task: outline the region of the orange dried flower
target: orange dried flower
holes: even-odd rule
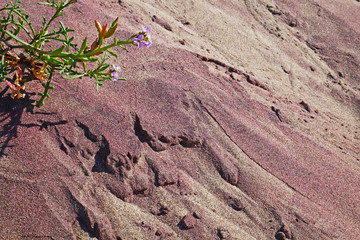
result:
[[[32,62],[32,68],[30,69],[33,74],[35,78],[42,80],[40,81],[45,81],[44,76],[43,78],[44,73],[45,75],[46,65],[45,68],[43,63],[36,62]]]
[[[7,84],[10,88],[12,92],[10,97],[14,99],[15,97],[20,98],[24,98],[25,96],[25,94],[20,93],[20,90],[25,90],[25,86],[24,85],[20,85],[20,81],[22,81],[22,71],[20,67],[18,66],[16,66],[17,71],[16,74],[16,79],[14,83],[15,84],[13,84],[7,80],[6,81]]]
[[[8,52],[6,52],[5,55],[5,61],[9,63],[10,66],[16,66],[18,63],[20,59],[18,56],[12,53]]]
[[[99,34],[99,39],[104,38],[108,38],[112,36],[115,32],[117,28],[118,25],[117,20],[118,22],[118,18],[117,17],[110,27],[108,31],[108,28],[107,30],[108,24],[102,25],[96,20],[95,21],[95,25]]]
[[[25,86],[22,86],[17,83],[13,84],[7,80],[6,81],[7,85],[9,86],[12,92],[11,94],[11,98],[15,99],[13,98],[17,97],[18,99],[20,98],[24,98],[25,96],[25,94],[20,93],[20,90],[24,90],[25,88]]]

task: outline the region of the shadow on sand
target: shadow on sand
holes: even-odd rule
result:
[[[35,116],[39,114],[44,115],[53,115],[57,113],[42,112],[36,111],[35,102],[31,96],[37,95],[34,93],[26,93],[25,99],[11,99],[9,92],[9,87],[7,87],[0,92],[0,157],[7,154],[4,153],[6,149],[14,147],[11,143],[14,138],[15,140],[18,136],[18,129],[21,127],[29,128],[33,127],[37,127],[41,130],[46,129],[50,126],[65,124],[69,121],[64,121],[53,122],[45,120]],[[34,116],[34,123],[22,123],[22,118],[24,114],[33,114]]]

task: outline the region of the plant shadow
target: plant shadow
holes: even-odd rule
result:
[[[18,138],[18,131],[20,127],[30,128],[33,127],[37,127],[41,130],[46,129],[50,126],[65,124],[69,121],[63,121],[53,122],[39,119],[34,117],[34,123],[22,123],[22,119],[24,114],[33,114],[52,115],[57,113],[42,112],[36,111],[35,101],[31,98],[37,93],[31,93],[27,92],[24,99],[11,99],[10,94],[9,88],[7,85],[0,93],[0,157],[7,154],[4,153],[6,149],[15,147],[11,144],[12,140]]]
[[[4,155],[5,149],[15,147],[10,144],[11,140],[17,138],[18,134],[18,128],[21,126],[30,127],[39,126],[36,124],[27,124],[23,125],[21,122],[22,115],[26,112],[33,112],[33,100],[31,100],[29,95],[27,94],[24,99],[12,99],[7,92],[8,92],[9,87],[7,87],[2,91],[0,93],[0,123],[2,128],[0,134],[0,156]]]

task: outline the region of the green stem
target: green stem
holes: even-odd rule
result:
[[[57,9],[57,10],[48,23],[43,28],[41,32],[40,37],[45,33],[52,22],[52,21],[58,17],[57,15],[61,12],[62,9]]]
[[[31,31],[33,36],[32,38],[36,37],[35,36],[35,32],[32,26],[32,25],[28,20],[28,19],[23,16],[23,14],[17,10],[15,9],[14,11],[21,19],[27,23],[30,28]],[[29,33],[27,34],[31,37]]]
[[[38,102],[37,100],[37,107],[43,106],[44,105],[44,101],[46,97],[49,98],[50,98],[50,94],[49,96],[48,91],[49,89],[53,89],[52,85],[51,87],[50,85],[52,78],[53,75],[55,71],[52,68],[50,71],[50,74],[48,79],[46,85],[44,85],[44,87],[45,89],[43,94],[41,94],[42,97],[41,98]]]
[[[42,42],[41,40],[42,38],[51,24],[56,18],[60,16],[60,14],[67,5],[68,7],[68,4],[67,4],[60,6],[56,7],[56,11],[52,17],[43,27],[39,34],[35,37],[34,36],[34,41],[36,37],[35,46],[36,47],[38,47],[43,41]],[[40,40],[41,41],[38,41],[36,40]]]
[[[95,50],[82,55],[80,56],[83,57],[90,57],[96,54],[106,51],[111,48],[117,46],[119,46],[129,44],[133,44],[133,41],[125,40],[127,41],[120,41],[116,43],[111,44],[107,46],[99,48]]]
[[[6,20],[7,23],[3,25],[5,26],[3,27],[4,29],[5,30],[9,24],[9,21],[13,11],[12,7],[10,10],[9,8],[10,12],[9,11],[8,16]],[[5,35],[4,31],[1,36],[1,39],[4,39]],[[0,11],[2,11],[1,9]]]
[[[5,50],[1,57],[1,62],[0,66],[1,70],[0,68],[1,75],[1,79],[0,79],[1,81],[5,81],[5,76],[7,73],[7,71],[5,71],[5,68],[7,64],[5,64]]]
[[[119,41],[117,42],[104,47],[99,48],[95,50],[82,55],[67,53],[51,54],[51,52],[41,50],[25,42],[14,35],[10,32],[6,30],[4,30],[5,33],[11,37],[16,41],[22,44],[24,48],[30,49],[41,54],[45,54],[50,56],[53,57],[72,58],[90,57],[94,55],[105,51],[113,47],[118,46],[129,44],[133,44],[133,41],[125,40],[127,41]]]
[[[31,37],[29,32],[26,29],[23,25],[22,27],[27,33],[32,40],[35,36],[35,32],[30,21],[26,18],[22,12],[15,8],[14,9],[14,4],[13,7],[9,8],[4,8],[0,9],[0,11],[2,11],[9,10],[8,17],[7,21],[8,21],[11,14],[13,12],[17,14],[19,18],[21,18],[24,22],[28,23],[27,24],[30,28],[31,32],[33,36]],[[5,35],[2,35],[2,39],[4,36]]]
[[[61,1],[61,5],[56,8],[57,9],[55,13],[49,21],[45,26],[41,32],[41,36],[46,32],[48,28],[55,19],[61,15],[59,15],[62,11],[64,11],[62,10],[71,4],[71,1],[64,3]]]
[[[42,50],[38,49],[22,40],[15,35],[10,32],[7,30],[3,30],[3,34],[4,33],[8,35],[16,41],[24,45],[23,49],[24,48],[26,48],[31,49],[36,51],[40,51]]]
[[[28,29],[24,26],[18,22],[13,21],[12,23],[11,21],[11,23],[20,28],[23,29],[30,38],[31,40],[32,37]]]

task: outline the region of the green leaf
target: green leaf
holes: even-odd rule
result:
[[[43,23],[41,23],[45,26],[47,21],[46,20],[46,19],[43,15],[42,19],[43,17]]]
[[[104,39],[104,38],[101,37],[99,40],[99,47],[101,47],[103,43]]]
[[[76,67],[76,65],[77,61],[72,58],[61,58],[61,59],[66,65],[70,65],[72,67]]]
[[[80,78],[86,75],[85,73],[83,74],[68,75],[62,76],[63,79],[73,79]]]
[[[111,54],[113,56],[117,58],[119,56],[117,54],[109,50],[106,51]]]
[[[129,41],[138,36],[138,34],[135,34],[131,36],[127,41]]]
[[[117,25],[118,18],[116,18],[114,22],[112,24],[108,31],[104,37],[104,38],[108,38],[114,34],[116,30],[118,23]]]
[[[105,64],[104,66],[96,70],[97,73],[103,72],[105,70],[110,66],[109,64]]]
[[[66,46],[63,46],[55,50],[51,51],[50,50],[50,54],[57,55],[55,54],[60,54],[63,50],[65,47]]]
[[[97,61],[97,58],[93,57],[83,56],[85,55],[81,55],[79,56],[74,56],[74,58],[76,61],[85,62],[93,62]]]
[[[48,2],[38,2],[39,5],[47,5],[52,6],[52,4]]]
[[[60,20],[59,22],[61,29],[61,30],[66,31],[66,29],[64,25]]]
[[[85,39],[83,41],[80,49],[78,55],[82,54],[85,49],[87,45],[87,39],[85,36]]]
[[[128,49],[123,46],[118,46],[121,48],[125,50],[126,51],[128,51]]]
[[[62,64],[62,62],[56,58],[54,57],[52,57],[48,55],[43,55],[42,57],[44,61],[48,62],[50,65],[58,65]]]
[[[39,107],[43,106],[44,104],[44,99],[42,99],[38,101],[37,102],[36,106]]]
[[[98,59],[95,57],[88,57],[88,61],[92,62],[96,62]]]
[[[116,25],[118,21],[118,16],[112,23],[112,24],[110,28],[115,27],[115,25]]]
[[[17,25],[16,24],[17,27],[12,26],[14,32],[12,33],[15,35],[16,35],[20,32],[21,28]]]

